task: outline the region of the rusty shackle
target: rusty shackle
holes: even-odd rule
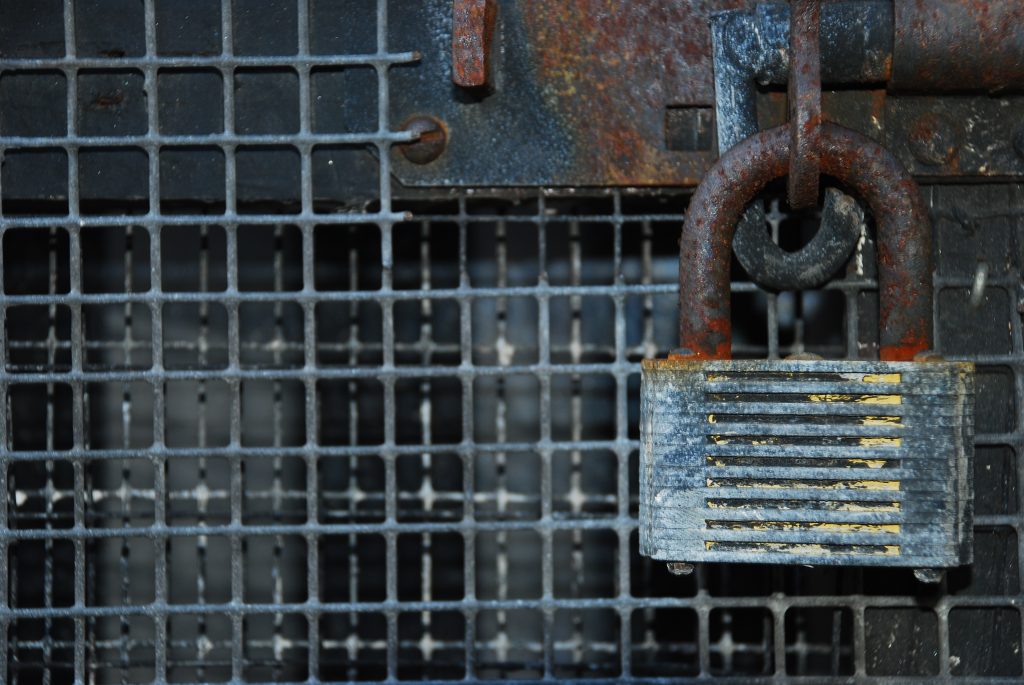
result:
[[[861,134],[830,123],[821,124],[820,150],[821,170],[847,186],[868,203],[877,228],[879,292],[880,359],[884,361],[911,361],[916,354],[931,349],[933,324],[931,254],[931,233],[928,217],[916,183],[888,151]],[[680,346],[686,354],[701,359],[731,359],[730,269],[733,232],[745,207],[768,182],[787,174],[791,139],[790,126],[784,125],[753,135],[727,151],[708,172],[691,198],[680,240],[679,303]]]

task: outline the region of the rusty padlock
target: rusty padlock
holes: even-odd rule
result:
[[[772,360],[731,360],[729,269],[732,232],[745,206],[767,182],[786,173],[790,138],[787,126],[759,133],[728,151],[706,176],[691,200],[680,244],[680,351],[663,360],[645,360],[642,367],[640,510],[640,552],[685,573],[695,561],[913,567],[921,579],[935,578],[934,570],[969,563],[972,557],[972,496],[974,368],[972,363],[945,361],[930,353],[933,326],[930,227],[917,187],[891,154],[866,137],[835,125],[822,124],[822,171],[840,180],[868,203],[877,225],[880,302],[880,361]]]

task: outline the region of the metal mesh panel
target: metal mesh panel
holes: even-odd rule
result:
[[[717,676],[724,682],[863,680],[935,676],[948,681],[1016,682],[1021,674],[1019,465],[1022,340],[1018,307],[1020,187],[941,187],[926,190],[937,228],[937,340],[947,356],[979,361],[976,563],[934,589],[917,584],[906,571],[705,565],[684,579],[636,554],[638,360],[666,354],[676,341],[676,245],[685,199],[672,194],[439,192],[434,201],[394,201],[389,180],[389,146],[408,138],[389,122],[388,72],[415,56],[390,50],[386,2],[58,2],[39,2],[28,15],[0,2],[3,298],[0,451],[0,630],[5,652],[0,681],[14,683],[313,682],[346,680],[577,679],[614,681]],[[819,293],[767,295],[739,279],[734,285],[738,355],[776,357],[795,351],[870,357],[877,340],[871,242],[868,233],[846,276]],[[776,204],[769,217],[777,236],[796,234]],[[324,27],[344,20],[359,28],[342,41]],[[363,87],[362,109],[335,93]],[[119,33],[106,32],[97,12],[114,12]],[[345,88],[319,91],[318,80],[334,78]],[[371,201],[354,209],[344,191]]]

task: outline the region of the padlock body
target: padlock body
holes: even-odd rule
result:
[[[969,564],[972,555],[974,366],[964,362],[787,361],[765,360],[702,361],[678,358],[643,361],[641,401],[640,552],[657,560],[692,562],[741,562],[939,568]]]

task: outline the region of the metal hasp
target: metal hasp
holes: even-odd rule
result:
[[[891,63],[893,18],[891,2],[821,3],[803,0],[792,5],[775,3],[758,4],[752,12],[726,12],[713,16],[712,23],[718,145],[720,155],[758,130],[757,84],[788,84],[791,133],[796,143],[790,153],[789,198],[792,207],[805,207],[816,202],[819,159],[810,139],[821,119],[821,81],[864,84],[887,80]],[[796,252],[787,252],[771,241],[765,230],[765,214],[761,201],[752,201],[736,228],[733,245],[737,259],[755,282],[763,286],[780,290],[816,287],[829,279],[846,261],[860,237],[860,225],[848,209],[856,203],[836,190],[831,190],[822,212],[821,226],[812,241]]]
[[[992,3],[969,0],[831,2],[820,5],[820,25],[814,2],[804,1],[792,3],[759,3],[751,9],[716,13],[711,20],[718,147],[720,154],[758,130],[758,86],[789,84],[790,121],[797,127],[800,112],[811,117],[829,104],[814,101],[814,88],[800,87],[820,76],[816,83],[888,88],[889,94],[871,107],[872,135],[883,141],[914,173],[925,175],[1003,175],[1021,172],[1020,159],[1013,153],[1014,107],[1020,112],[1020,100],[951,97],[941,99],[897,95],[906,92],[956,93],[1013,91],[1024,86],[1024,3]],[[822,214],[822,227],[814,241],[795,253],[787,253],[770,241],[766,233],[763,206],[756,200],[747,210],[735,233],[734,249],[740,263],[756,283],[776,289],[798,289],[819,285],[835,272],[857,241],[856,231],[849,230],[849,219],[826,206]],[[793,155],[803,161],[789,177],[791,207],[806,206],[814,190],[812,146],[801,146]],[[971,136],[960,122],[969,118],[975,123]],[[828,113],[834,120],[845,113],[834,106]]]
[[[882,85],[894,92],[996,92],[1024,89],[1024,3],[965,0],[894,1],[867,0],[860,2],[824,2],[820,12],[820,79],[825,85]],[[718,147],[722,153],[757,130],[757,85],[787,85],[790,74],[790,7],[788,3],[759,3],[751,9],[720,12],[711,16],[711,25]]]
[[[729,150],[706,176],[692,198],[680,242],[680,351],[665,360],[644,360],[641,379],[640,553],[672,562],[717,561],[906,566],[924,570],[969,564],[972,553],[974,366],[968,362],[948,362],[930,353],[933,329],[930,225],[916,185],[889,152],[864,136],[831,124],[821,125],[821,171],[837,178],[869,204],[878,228],[881,361],[732,361],[729,280],[731,236],[746,204],[766,183],[787,173],[791,135],[786,125],[759,133]]]

